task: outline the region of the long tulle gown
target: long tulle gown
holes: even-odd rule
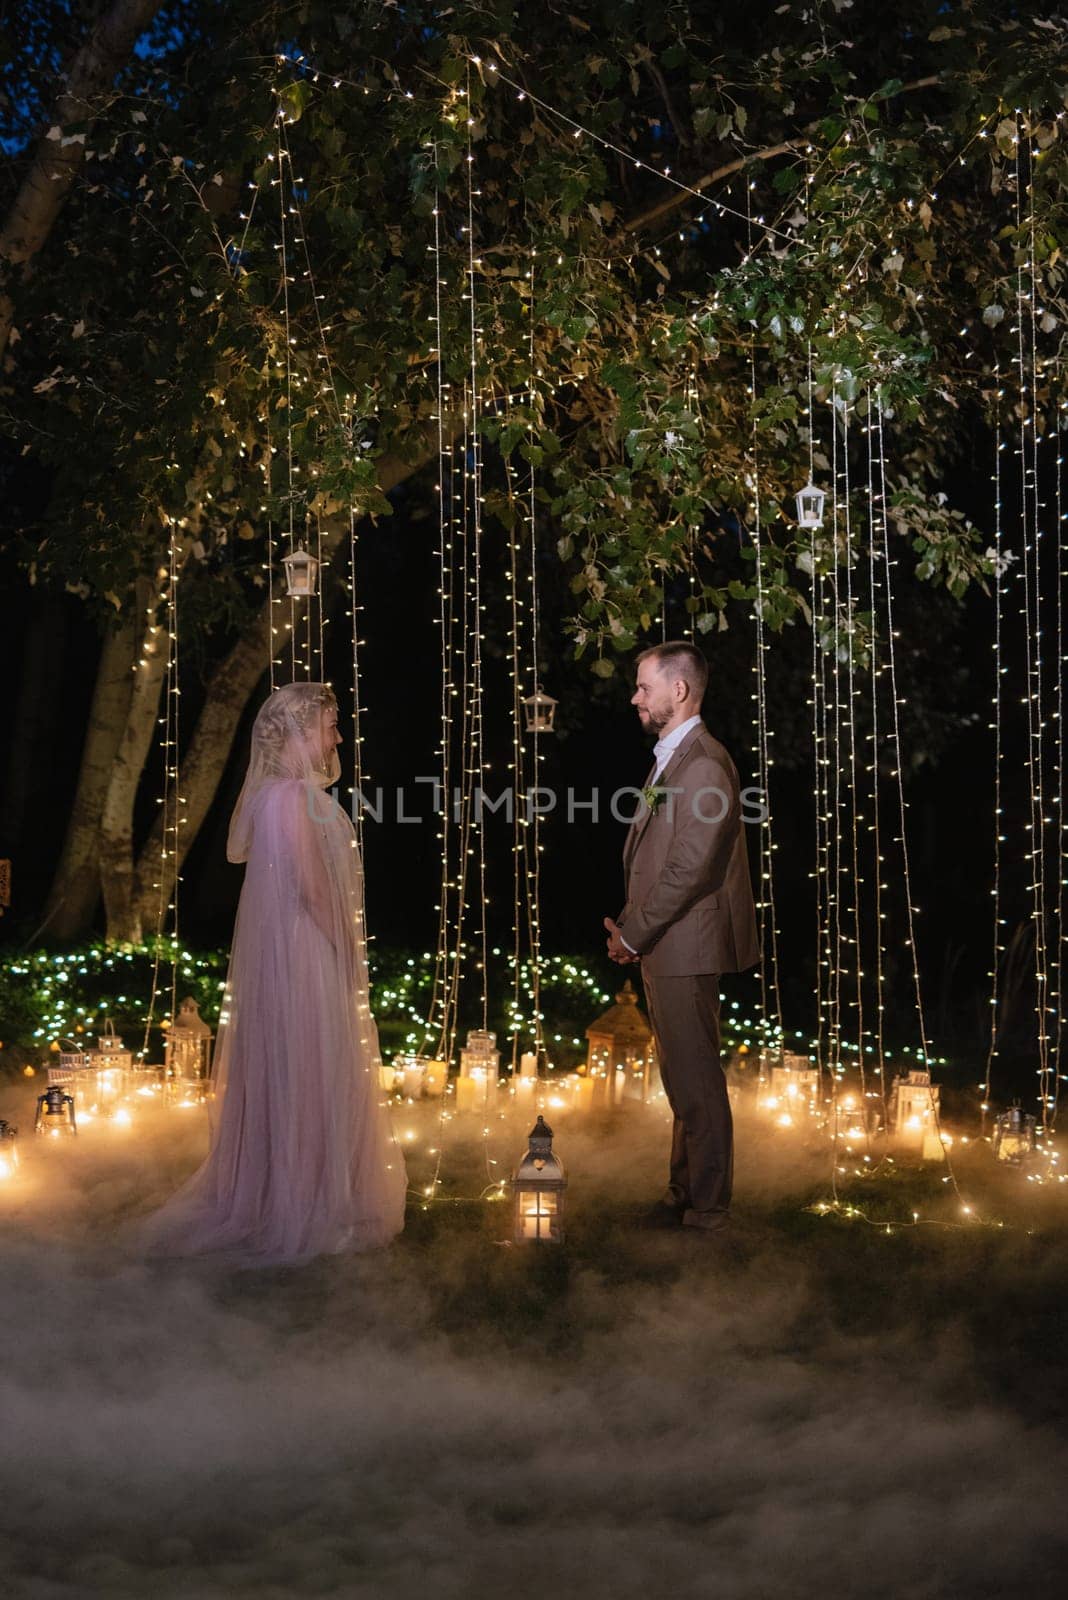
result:
[[[406,1186],[404,1163],[380,1100],[378,1036],[369,1006],[360,866],[355,833],[345,813],[322,787],[336,776],[336,755],[323,760],[311,722],[322,706],[308,696],[319,685],[291,685],[273,694],[257,718],[249,775],[233,817],[227,854],[247,861],[216,1048],[211,1150],[201,1168],[144,1227],[144,1242],[151,1255],[217,1254],[240,1266],[298,1263],[316,1256],[383,1245],[402,1229]]]

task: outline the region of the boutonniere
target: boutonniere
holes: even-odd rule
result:
[[[670,792],[664,787],[654,785],[641,789],[642,797],[649,811],[655,814]]]

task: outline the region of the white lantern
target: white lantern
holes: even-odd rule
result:
[[[0,1181],[14,1176],[19,1164],[18,1149],[18,1129],[3,1119],[0,1119]]]
[[[561,1243],[564,1236],[563,1216],[566,1175],[558,1157],[552,1151],[552,1131],[540,1114],[528,1138],[528,1150],[517,1167],[512,1179],[514,1203],[514,1239],[516,1243],[536,1242]]]
[[[87,1089],[91,1082],[89,1108],[95,1111],[114,1112],[128,1094],[133,1062],[132,1053],[126,1049],[110,1018],[105,1018],[104,1031],[99,1037],[97,1050],[90,1053],[91,1067],[91,1078],[87,1080]]]
[[[1009,1164],[1018,1165],[1034,1154],[1036,1142],[1036,1119],[1034,1115],[1023,1113],[1018,1105],[1000,1114],[995,1119],[993,1139],[993,1152],[996,1159]]]
[[[797,521],[801,527],[813,530],[822,528],[825,500],[825,493],[809,482],[796,494]]]
[[[210,1073],[212,1035],[209,1025],[200,1017],[196,1001],[190,996],[181,1002],[177,1016],[168,1032],[165,1049],[165,1084],[187,1097],[201,1098],[206,1092]]]
[[[316,594],[318,563],[303,547],[299,547],[283,558],[289,598],[309,598]]]
[[[553,732],[557,700],[545,694],[538,686],[532,695],[524,698],[522,702],[525,715],[525,731],[530,732]]]
[[[836,1098],[833,1103],[833,1129],[835,1138],[847,1146],[865,1142],[875,1130],[876,1112],[853,1093],[847,1093]]]
[[[495,1084],[499,1076],[500,1053],[496,1046],[496,1034],[488,1030],[469,1030],[467,1037],[467,1041],[460,1054],[460,1077],[468,1077],[477,1073],[480,1077],[491,1078]]]
[[[940,1098],[940,1088],[932,1084],[929,1070],[913,1070],[894,1080],[892,1094],[892,1125],[895,1139],[919,1151],[925,1160],[943,1159],[943,1150],[938,1127],[938,1113]]]

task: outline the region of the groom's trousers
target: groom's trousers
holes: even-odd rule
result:
[[[651,977],[642,976],[659,1058],[661,1077],[674,1120],[669,1184],[665,1202],[683,1209],[684,1224],[714,1229],[726,1225],[730,1206],[733,1174],[733,1125],[724,1073],[720,1061],[719,974]]]

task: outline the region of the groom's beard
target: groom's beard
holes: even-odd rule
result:
[[[646,708],[643,724],[643,731],[654,734],[659,737],[670,718],[671,712],[656,713]]]

